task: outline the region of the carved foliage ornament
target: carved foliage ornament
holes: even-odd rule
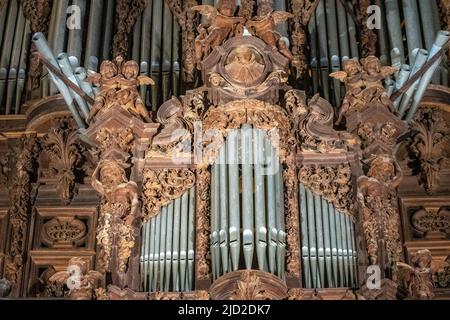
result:
[[[417,160],[420,167],[420,180],[423,184],[428,194],[433,194],[436,189],[439,185],[439,172],[445,164],[447,151],[450,144],[450,129],[443,117],[442,111],[434,108],[421,108],[411,126],[413,133],[410,149]]]
[[[61,199],[67,204],[72,200],[75,184],[75,177],[74,170],[76,166],[81,158],[82,147],[78,144],[78,131],[69,123],[67,119],[62,119],[57,127],[49,132],[43,139],[44,149],[49,155],[51,170],[57,180],[57,185],[56,190]]]
[[[144,180],[143,184],[144,206],[144,221],[147,221],[159,214],[162,207],[168,205],[172,201],[182,196],[187,191],[195,185],[195,175],[190,169],[145,169],[143,174]]]
[[[6,258],[5,271],[5,277],[12,283],[16,283],[20,276],[24,263],[24,249],[27,229],[29,221],[31,200],[32,200],[31,191],[31,175],[33,171],[35,158],[38,151],[35,135],[29,135],[21,138],[20,143],[21,148],[17,157],[15,170],[14,183],[10,191],[11,206],[8,211],[9,219],[11,226],[11,242],[8,254]]]
[[[445,208],[433,207],[428,207],[417,210],[411,217],[411,221],[415,234],[421,237],[428,239],[445,239],[447,234],[450,234],[450,211]]]
[[[325,199],[333,204],[338,211],[352,215],[354,215],[354,194],[352,184],[352,176],[351,169],[349,164],[342,164],[335,167],[318,165],[312,166],[301,166],[299,174],[299,181],[301,182],[315,194],[321,196]]]
[[[197,194],[196,209],[197,212],[196,217],[196,265],[197,263],[196,274],[198,280],[209,280],[210,270],[210,252],[209,254],[210,247],[209,242],[210,244],[210,192],[211,176],[209,168],[199,168],[197,172],[196,190]]]
[[[133,148],[134,136],[133,131],[129,128],[110,129],[106,128],[102,128],[97,135],[96,139],[99,143],[99,149],[102,155],[112,150],[117,149],[127,153],[131,150],[132,146]]]
[[[265,292],[260,280],[258,276],[250,271],[243,271],[240,279],[237,283],[237,287],[232,296],[231,295],[231,300],[265,300],[266,298]]]
[[[307,40],[307,26],[311,16],[319,4],[320,0],[291,0],[289,1],[291,12],[293,13],[294,17],[291,24],[292,31],[291,32],[291,48],[293,56],[292,64],[296,71],[296,78],[299,79],[305,73],[308,68],[308,63],[306,54]]]
[[[369,18],[368,8],[371,4],[371,0],[352,0],[353,6],[356,11],[356,16],[357,22],[359,26],[363,56],[364,57],[372,56],[376,54],[377,40],[378,42],[377,36],[374,29],[369,29],[367,22]]]

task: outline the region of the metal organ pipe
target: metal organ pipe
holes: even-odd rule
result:
[[[413,50],[417,48],[423,48],[422,41],[420,24],[420,20],[416,1],[406,0],[402,0],[403,14],[405,18],[405,25],[408,47],[409,55],[410,59],[413,55]]]
[[[349,215],[342,213],[335,209],[334,205],[326,200],[321,196],[314,194],[301,182],[299,187],[300,203],[300,213],[302,221],[301,225],[302,231],[302,249],[303,273],[306,288],[321,288],[348,287],[354,285],[356,274],[354,270],[356,267],[356,254],[354,234],[354,225]]]
[[[68,44],[67,51],[69,55],[77,57],[79,61],[81,61],[82,49],[83,32],[83,28],[74,27],[69,29]],[[77,8],[76,11],[72,11],[70,14],[74,15],[79,14],[81,15],[79,19],[83,23],[86,11],[86,0],[73,0],[72,4],[72,8]],[[93,32],[90,29],[89,32]]]
[[[101,42],[98,40],[101,39],[102,25],[102,20],[104,4],[104,0],[90,1],[88,31],[86,39],[86,45],[84,63],[87,66],[88,70],[96,72],[98,71],[100,48]]]
[[[385,0],[386,16],[389,33],[391,49],[391,58],[393,65],[399,55],[401,65],[402,63],[403,65],[405,57],[402,38],[401,24],[400,17],[400,13],[397,0]]]
[[[229,210],[230,225],[229,226],[229,241],[231,260],[231,269],[234,271],[238,270],[239,266],[240,246],[240,217],[239,194],[239,164],[238,157],[239,159],[238,148],[238,132],[233,130],[229,134],[227,138],[227,160],[226,164],[228,164],[228,188]]]

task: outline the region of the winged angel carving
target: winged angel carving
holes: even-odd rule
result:
[[[340,110],[339,117],[337,122],[338,124],[342,121],[343,117],[350,114],[361,110],[370,104],[380,104],[390,109],[392,104],[383,85],[382,81],[396,72],[395,68],[387,66],[382,66],[378,58],[373,56],[370,56],[360,61],[354,59],[348,60],[344,66],[344,70],[332,73],[330,77],[337,79],[345,84],[347,92]]]

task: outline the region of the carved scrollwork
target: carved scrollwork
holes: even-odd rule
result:
[[[85,242],[87,233],[87,229],[85,223],[78,219],[72,217],[66,218],[60,217],[62,218],[55,218],[50,220],[43,225],[41,233],[41,240],[46,246],[51,247],[76,247],[80,246]]]
[[[446,155],[450,142],[450,129],[443,117],[443,113],[439,109],[431,108],[422,108],[413,122],[411,128],[413,132],[413,136],[409,147],[417,161],[420,168],[420,182],[422,182],[428,194],[433,194],[439,185],[439,172],[443,167],[447,160]]]
[[[147,221],[159,214],[161,208],[167,205],[172,201],[182,196],[187,191],[194,186],[196,180],[195,175],[190,169],[162,169],[158,170],[150,169],[145,169],[143,174],[144,180],[143,184],[144,206],[144,220]]]
[[[99,143],[99,150],[101,154],[105,154],[109,151],[116,149],[128,153],[131,149],[133,147],[134,137],[133,131],[129,128],[119,128],[115,129],[103,128],[99,130],[96,138]]]
[[[354,215],[354,191],[352,185],[352,172],[349,164],[342,164],[337,166],[326,166],[322,165],[302,166],[299,173],[299,181],[301,182],[315,194],[321,196],[335,206],[338,211],[352,215]]]
[[[73,196],[75,185],[75,175],[74,171],[76,166],[81,158],[82,148],[78,142],[78,132],[70,122],[66,119],[61,119],[54,129],[53,129],[44,137],[43,141],[44,149],[49,155],[50,167],[52,174],[57,179],[57,184],[56,191],[65,204],[69,204]]]
[[[353,135],[346,132],[339,132],[333,129],[333,122],[334,114],[333,107],[324,99],[318,95],[314,96],[306,105],[306,98],[303,92],[296,90],[291,90],[286,93],[285,98],[285,107],[291,114],[294,119],[295,123],[296,136],[299,141],[299,145],[302,152],[315,152],[319,153],[342,152],[348,151],[359,142],[358,138]]]
[[[265,300],[266,297],[264,289],[258,276],[250,271],[243,271],[240,279],[237,283],[237,287],[232,296],[231,295],[231,300]]]

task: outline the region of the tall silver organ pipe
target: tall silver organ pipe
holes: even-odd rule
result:
[[[315,194],[307,187],[301,183],[299,188],[300,210],[302,238],[302,249],[303,275],[306,288],[323,288],[352,287],[356,282],[356,271],[355,273],[357,253],[356,252],[354,224],[351,217],[347,214],[342,213],[337,210],[334,205],[321,196]]]
[[[212,267],[214,279],[232,271],[246,269],[256,269],[272,273],[281,278],[284,278],[285,250],[284,193],[282,171],[279,166],[279,159],[277,151],[271,144],[267,135],[266,131],[254,128],[245,124],[240,130],[233,130],[228,133],[225,143],[219,150],[216,162],[212,167],[211,192],[211,243]]]
[[[143,225],[141,232],[141,251],[140,255],[141,277],[142,291],[147,292],[188,292],[193,290],[194,266],[194,255],[195,227],[194,223],[195,211],[195,188],[192,188],[179,198],[171,201],[167,206],[163,207],[158,215]]]

